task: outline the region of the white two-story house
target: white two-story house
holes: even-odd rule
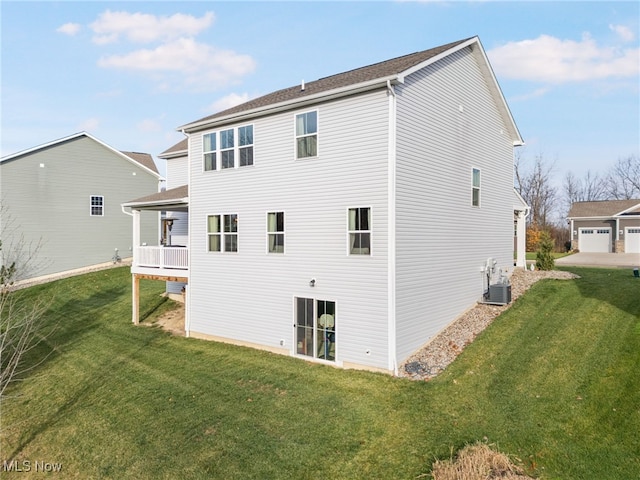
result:
[[[488,262],[509,272],[514,265],[514,213],[522,231],[526,206],[513,198],[513,148],[524,144],[477,36],[274,92],[180,127],[188,137],[188,275],[186,332],[190,336],[253,346],[317,362],[396,373],[400,364],[463,312],[484,298]]]

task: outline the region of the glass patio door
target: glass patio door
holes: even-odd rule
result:
[[[335,345],[336,341],[335,328],[335,302],[310,298],[295,297],[295,341],[297,354],[331,361],[335,361]]]

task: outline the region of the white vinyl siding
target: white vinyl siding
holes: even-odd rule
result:
[[[310,109],[285,112],[254,120],[254,149],[259,168],[238,168],[234,175],[212,175],[202,172],[202,134],[191,136],[190,218],[203,218],[211,214],[212,205],[219,212],[235,212],[241,220],[237,255],[213,255],[206,253],[206,221],[191,222],[191,268],[190,272],[191,328],[194,333],[241,341],[270,348],[283,348],[295,355],[293,298],[300,297],[335,301],[339,309],[339,350],[335,363],[348,362],[388,368],[387,254],[387,164],[388,102],[386,90],[382,90],[320,105],[317,110],[322,122],[322,156],[310,162],[296,160],[293,154],[293,122],[296,115]],[[376,255],[363,262],[361,256],[345,256],[346,214],[348,207],[370,206],[375,233]],[[265,254],[266,212],[285,212],[285,254]],[[365,136],[353,136],[350,131],[354,124],[369,133]],[[308,285],[313,277],[317,280],[315,288]]]
[[[397,306],[396,325],[398,362],[404,360],[479,299],[482,294],[482,279],[478,271],[488,257],[496,258],[500,267],[513,267],[513,148],[511,139],[471,51],[464,49],[407,78],[404,85],[398,85],[396,197],[397,252],[396,275]],[[473,167],[482,171],[482,210],[471,205],[470,177]]]

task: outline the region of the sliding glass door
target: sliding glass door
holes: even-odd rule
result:
[[[295,319],[296,353],[302,355],[331,361],[335,361],[335,348],[336,338],[335,329],[336,323],[335,302],[310,298],[295,297]]]

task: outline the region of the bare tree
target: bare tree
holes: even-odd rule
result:
[[[587,172],[582,179],[577,178],[572,172],[568,172],[565,177],[563,185],[564,191],[564,199],[568,210],[572,203],[578,202],[603,200],[606,199],[607,181],[595,173]]]
[[[25,355],[43,339],[42,332],[43,315],[48,303],[43,297],[24,299],[23,292],[16,288],[16,284],[20,279],[30,275],[36,267],[36,259],[39,245],[32,246],[21,237],[13,237],[14,241],[5,246],[0,238],[0,403],[5,397],[7,387],[35,365],[24,363]],[[0,205],[0,218],[3,223],[2,235],[6,235],[11,220]]]
[[[630,155],[624,158],[620,158],[609,171],[606,181],[608,196],[613,199],[618,199],[622,200],[640,198],[640,157],[636,155]]]
[[[542,155],[537,155],[532,166],[527,169],[521,155],[517,153],[515,159],[515,177],[516,187],[519,193],[531,208],[530,223],[541,227],[545,227],[551,223],[556,205],[557,195],[557,190],[552,181],[554,168],[554,164],[547,163]]]

